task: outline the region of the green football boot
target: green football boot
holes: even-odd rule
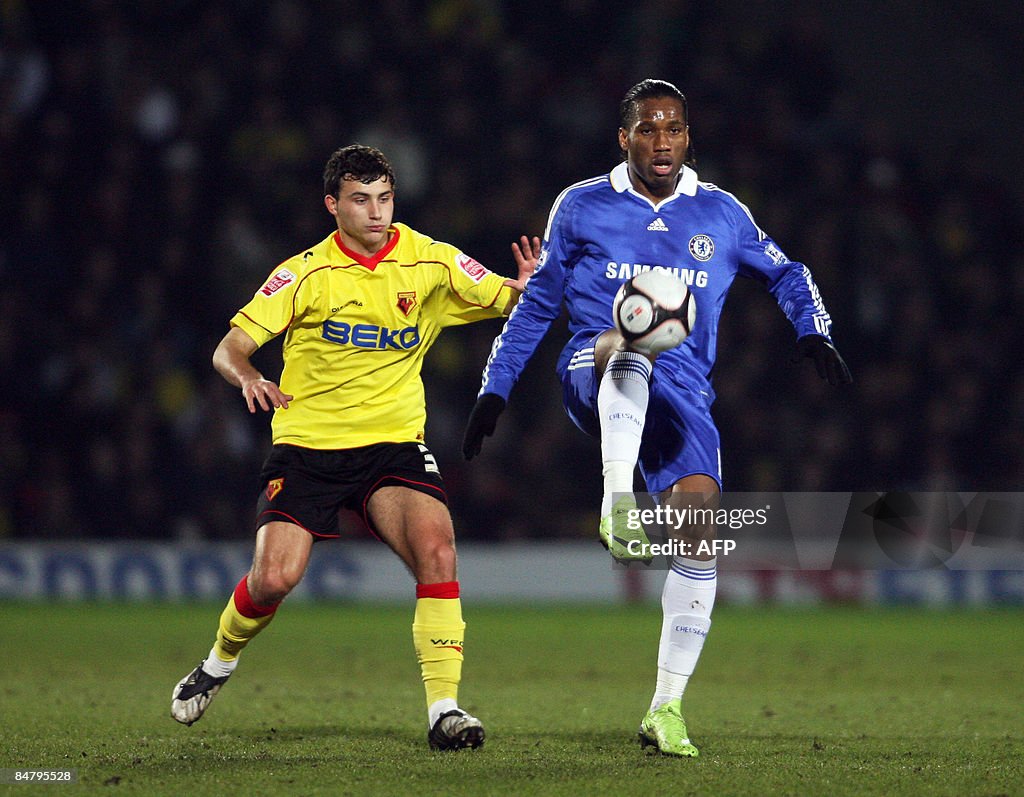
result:
[[[635,497],[631,494],[625,494],[613,505],[611,513],[601,519],[599,529],[599,538],[602,544],[616,561],[623,562],[636,561],[651,562],[653,557],[650,551],[650,542],[641,524],[637,523],[640,527],[636,529],[629,528],[629,513],[637,509]]]
[[[657,709],[648,713],[642,720],[638,734],[641,747],[653,746],[664,755],[687,757],[698,757],[699,750],[690,742],[681,712],[681,700],[677,699],[663,705]]]

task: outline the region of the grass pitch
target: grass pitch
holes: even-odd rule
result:
[[[479,752],[433,753],[427,748],[423,698],[409,632],[413,607],[285,605],[272,625],[245,652],[240,668],[201,721],[189,729],[168,716],[171,687],[209,650],[220,606],[50,605],[0,604],[0,768],[76,768],[77,785],[0,785],[0,794],[41,793],[165,795],[669,795],[1012,795],[1024,793],[1024,739],[1020,718],[1024,702],[1024,611],[716,608],[713,631],[684,703],[684,713],[701,758],[677,760],[642,753],[634,736],[652,690],[660,613],[656,607],[482,607],[466,602],[468,650],[460,702],[486,722],[487,742]]]

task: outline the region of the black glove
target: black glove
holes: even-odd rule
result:
[[[495,431],[497,420],[505,408],[506,400],[493,393],[483,393],[478,399],[470,415],[464,434],[462,451],[466,460],[470,460],[475,456],[480,453],[484,437],[492,435]]]
[[[798,362],[805,357],[813,359],[819,376],[833,386],[840,383],[848,384],[852,383],[852,376],[844,360],[829,340],[823,336],[815,334],[810,334],[802,337],[797,341],[797,353],[793,361]]]

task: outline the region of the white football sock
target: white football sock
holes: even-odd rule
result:
[[[657,684],[650,708],[651,712],[669,701],[681,698],[698,660],[711,623],[710,617],[715,598],[717,583],[717,571],[716,560],[700,561],[675,557],[667,575],[662,597],[663,625],[659,647]]]
[[[428,709],[428,727],[432,729],[440,716],[446,712],[458,709],[457,700],[450,698],[443,698],[430,705]]]
[[[224,661],[217,656],[214,647],[207,656],[202,668],[206,673],[214,677],[224,677],[232,674],[238,663],[238,658],[232,661]]]
[[[633,475],[639,453],[649,399],[649,383],[653,364],[643,355],[628,351],[618,351],[609,358],[599,386],[598,395],[598,414],[600,423],[604,489],[601,511],[602,516],[610,515],[614,493],[631,493],[633,489]]]

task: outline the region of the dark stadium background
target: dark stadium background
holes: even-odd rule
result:
[[[627,87],[647,76],[671,79],[689,96],[699,175],[738,195],[791,258],[810,264],[834,319],[836,341],[856,376],[852,389],[829,389],[807,363],[791,366],[792,333],[768,295],[756,286],[737,284],[724,315],[716,380],[726,486],[731,490],[1018,489],[1024,477],[1024,371],[1020,363],[1024,284],[1019,75],[1024,73],[1017,4],[925,2],[761,4],[665,2],[607,3],[585,0],[504,4],[489,2],[104,2],[61,4],[14,2],[0,4],[0,368],[5,397],[0,413],[0,539],[250,539],[257,469],[269,442],[269,417],[249,418],[238,395],[211,370],[210,355],[230,319],[277,263],[331,231],[321,200],[320,170],[333,148],[354,141],[381,146],[398,168],[398,219],[463,249],[498,271],[512,271],[509,243],[521,233],[541,234],[551,201],[566,184],[607,171],[616,161],[617,103]],[[496,436],[470,466],[457,453],[496,323],[446,333],[427,359],[428,439],[446,474],[460,538],[486,539],[593,535],[600,487],[597,446],[571,426],[561,409],[552,366],[565,335],[553,331],[523,379]],[[275,374],[275,355],[264,351],[259,364]]]

